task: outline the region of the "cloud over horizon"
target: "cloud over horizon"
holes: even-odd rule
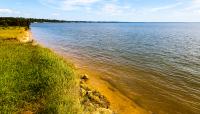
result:
[[[0,14],[19,14],[20,12],[19,11],[15,11],[11,9],[5,8],[0,8]]]
[[[101,0],[39,0],[43,5],[53,8],[62,10],[67,11],[75,10],[81,8],[89,7],[90,5],[99,1]]]
[[[39,0],[31,1],[21,0],[17,0],[14,3],[13,0],[2,0],[7,6],[0,4],[0,16],[6,15],[6,16],[10,15],[19,16],[29,16],[43,18],[51,18],[71,20],[107,21],[165,21],[178,21],[180,22],[185,21],[189,21],[193,22],[196,21],[200,21],[200,0],[169,0],[165,1],[157,0],[150,0],[152,1],[146,0]],[[16,8],[19,11],[15,11]]]
[[[1,8],[0,6],[0,16],[6,17],[10,17],[15,16],[15,17],[21,14],[21,12],[13,9],[7,8]]]

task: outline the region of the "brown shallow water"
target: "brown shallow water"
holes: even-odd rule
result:
[[[73,23],[51,24],[45,23],[47,24],[33,24],[31,28],[34,36],[38,42],[44,44],[44,45],[53,49],[75,63],[80,72],[85,72],[96,78],[91,78],[93,81],[89,83],[94,86],[99,86],[100,91],[104,92],[111,100],[115,98],[120,98],[120,96],[127,96],[125,97],[121,97],[126,99],[127,103],[120,101],[124,107],[132,106],[137,108],[137,106],[141,107],[141,111],[142,113],[142,108],[148,111],[157,114],[199,114],[200,110],[200,31],[199,33],[200,23]],[[125,108],[120,111],[124,110],[130,113],[135,111]],[[116,96],[111,96],[116,93]]]
[[[89,75],[89,79],[87,82],[88,85],[93,88],[99,91],[108,99],[111,104],[111,110],[118,114],[152,114],[152,112],[145,109],[141,107],[133,101],[123,94],[107,80],[102,79],[102,75],[106,75],[104,73],[94,69],[94,67],[89,65],[90,64],[86,65],[86,63],[78,60],[79,59],[74,59],[74,56],[64,53],[63,52],[58,50],[53,50],[56,52],[60,55],[61,55],[67,60],[75,64],[76,66],[75,65],[78,74],[85,74]]]

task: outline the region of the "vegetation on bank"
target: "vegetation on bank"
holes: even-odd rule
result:
[[[31,21],[25,18],[19,18],[5,17],[0,17],[0,26],[6,27],[11,26],[17,26],[29,28],[31,22],[29,22]]]
[[[9,26],[21,26],[25,24],[25,26],[27,21],[30,25],[30,23],[36,23],[34,22],[41,23],[47,22],[54,23],[131,23],[129,22],[125,22],[109,21],[70,21],[64,20],[48,19],[44,19],[30,18],[14,17],[0,17],[0,26],[3,26],[1,25],[6,26],[4,25]],[[19,24],[19,20],[21,20],[22,24]],[[12,24],[8,24],[11,22],[12,22]],[[7,24],[5,23],[6,21],[7,23]]]
[[[1,40],[5,39],[4,40],[8,39],[6,40],[10,39],[8,40],[13,39],[18,39],[18,41],[21,37],[22,39],[25,34],[26,28],[24,27],[0,27],[0,40]]]
[[[0,113],[20,113],[29,112],[33,113],[66,114],[77,114],[81,112],[81,108],[79,100],[79,90],[77,84],[77,79],[74,73],[73,67],[71,64],[67,63],[61,58],[48,49],[42,47],[38,45],[32,45],[32,43],[21,43],[15,38],[21,36],[22,32],[15,32],[19,29],[9,29],[7,33],[7,30],[3,31],[5,35],[1,34],[0,43],[0,105]],[[5,39],[10,37],[8,36],[11,35],[12,39]],[[15,36],[10,33],[12,30]],[[18,28],[21,30],[22,28]]]
[[[97,114],[112,114],[113,112],[109,110],[110,104],[106,98],[97,91],[88,87],[86,83],[89,77],[85,75],[81,79],[75,75],[73,66],[47,48],[41,47],[31,40],[26,39],[24,38],[28,38],[27,33],[29,33],[25,27],[16,26],[0,27],[0,92],[0,113],[26,113],[30,114],[34,113],[49,114]]]
[[[0,26],[6,27],[11,26],[16,26],[25,27],[29,28],[30,24],[36,22],[42,23],[43,22],[61,22],[59,23],[63,22],[67,22],[63,20],[48,19],[43,19],[29,18],[25,18],[19,17],[21,18],[17,17],[18,18],[12,17],[0,17]]]

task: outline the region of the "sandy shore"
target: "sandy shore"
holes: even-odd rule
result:
[[[24,36],[23,36],[19,39],[18,40],[23,43],[25,43],[33,41],[32,34],[30,30],[26,31],[23,32],[25,32]]]
[[[104,95],[108,99],[111,104],[111,110],[118,114],[151,114],[151,112],[145,110],[140,107],[135,103],[122,94],[116,89],[111,86],[108,82],[104,81],[101,79],[100,78],[95,71],[92,72],[80,69],[78,69],[78,73],[80,74],[84,74],[85,73],[89,75],[89,80],[87,82],[88,85],[93,88],[97,90]]]
[[[86,67],[87,68],[80,67],[83,65],[79,63],[81,61],[78,61],[74,60],[72,55],[65,54],[61,52],[53,50],[58,54],[61,55],[68,61],[75,64],[76,70],[78,74],[83,75],[81,74],[86,74],[89,76],[89,80],[86,82],[88,86],[98,91],[107,98],[110,103],[110,109],[116,113],[117,114],[152,114],[152,112],[150,111],[148,111],[140,107],[135,103],[127,97],[120,92],[110,84],[104,80],[101,79],[99,74],[98,72],[94,70],[90,70]]]

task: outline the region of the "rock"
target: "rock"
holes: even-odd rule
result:
[[[87,91],[89,91],[90,90],[87,85],[83,83],[84,84],[80,84],[80,88],[82,88],[86,90]]]
[[[92,114],[91,112],[94,112],[94,114],[113,114],[115,113],[109,109],[110,105],[110,103],[106,97],[104,96],[98,91],[88,87],[87,83],[85,82],[89,79],[88,75],[85,74],[81,76],[80,85],[80,95],[82,96],[81,101],[81,102],[84,106],[85,109],[83,110],[87,112],[88,111]]]
[[[91,103],[90,103],[87,105],[93,108],[96,107]]]
[[[87,91],[87,94],[90,99],[92,99],[93,95],[92,91]]]
[[[81,80],[80,83],[81,84],[85,84],[85,81]]]
[[[89,78],[90,77],[86,74],[85,73],[82,77],[81,75],[81,79],[87,81]]]
[[[39,44],[34,40],[31,41],[32,45],[33,46],[35,46]]]
[[[80,90],[81,92],[81,96],[85,96],[87,94],[86,89],[85,91],[82,87]]]
[[[114,114],[114,112],[112,110],[103,108],[98,108],[96,112],[93,113],[96,114]]]

